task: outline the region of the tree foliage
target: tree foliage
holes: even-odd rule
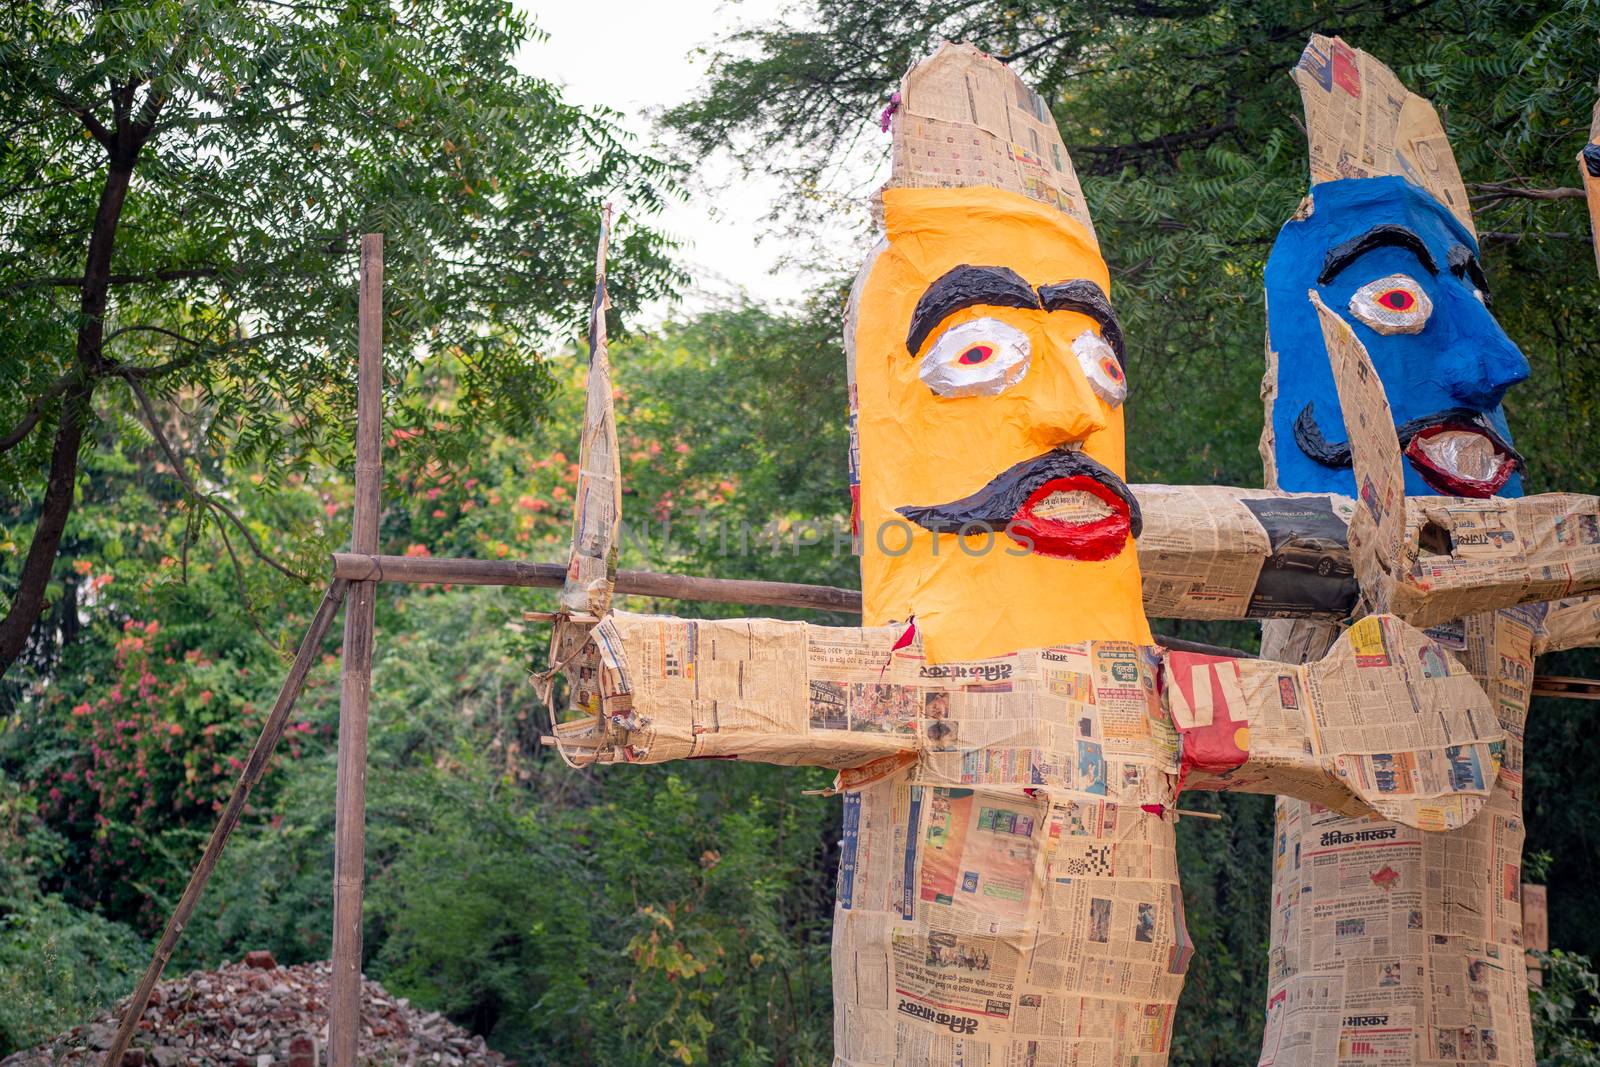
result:
[[[142,425],[166,431],[159,461],[182,481],[196,536],[209,529],[230,555],[259,555],[261,530],[236,519],[219,457],[232,451],[272,485],[346,446],[353,391],[355,259],[361,233],[386,231],[385,325],[394,425],[427,429],[412,448],[460,455],[484,431],[536,421],[552,385],[537,350],[553,330],[569,328],[587,300],[599,202],[615,194],[646,217],[672,189],[668,169],[628,145],[607,116],[567,105],[551,85],[516,72],[511,59],[534,30],[502,0],[368,0],[336,5],[268,0],[163,0],[130,4],[35,0],[0,12],[0,99],[7,131],[0,154],[0,286],[10,311],[0,329],[0,478],[9,500],[0,668],[10,665],[33,634],[35,655],[47,659],[60,642],[72,599],[57,592],[55,617],[38,626],[79,474],[79,453]],[[660,235],[625,222],[614,240],[613,299],[625,310],[672,278]],[[463,387],[450,414],[434,412],[408,365],[447,354]],[[317,545],[290,542],[272,563],[288,580],[310,571]]]

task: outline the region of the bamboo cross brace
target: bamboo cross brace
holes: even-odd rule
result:
[[[615,590],[618,594],[759,607],[785,607],[860,615],[861,593],[842,587],[760,580],[714,578],[636,570],[618,570]],[[349,553],[333,553],[333,578],[363,583],[450,584],[532,588],[560,588],[566,571],[565,565],[522,560],[482,560],[446,557],[418,557]],[[1535,679],[1535,695],[1600,701],[1600,682],[1582,679],[1546,678],[1542,675]],[[1156,633],[1155,642],[1170,649],[1254,659],[1252,653]]]

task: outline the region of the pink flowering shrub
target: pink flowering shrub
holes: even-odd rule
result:
[[[277,679],[243,665],[236,652],[219,656],[201,648],[183,648],[154,621],[127,620],[116,639],[109,659],[83,675],[71,695],[58,691],[47,700],[49,715],[35,721],[33,729],[55,728],[60,736],[46,758],[35,764],[32,785],[41,818],[58,827],[66,827],[77,854],[66,867],[74,875],[63,889],[70,898],[105,905],[152,925],[161,920],[155,897],[171,899],[182,887],[195,852],[227,800],[270,708]],[[309,743],[322,744],[324,731],[301,716],[292,716],[277,756],[298,759]],[[259,804],[268,794],[264,790],[252,795]]]

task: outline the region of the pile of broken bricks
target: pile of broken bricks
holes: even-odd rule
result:
[[[323,1067],[326,1063],[326,998],[331,967],[326,961],[280,968],[268,952],[252,952],[240,963],[215,971],[198,971],[157,986],[122,1067]],[[378,983],[364,979],[360,1063],[365,1067],[452,1065],[459,1067],[501,1067],[509,1061],[439,1014],[425,1012],[388,993]],[[0,1067],[98,1067],[111,1044],[123,1004],[114,1011],[75,1027],[38,1048],[17,1052],[0,1062]]]

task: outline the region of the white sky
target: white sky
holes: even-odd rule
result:
[[[621,125],[638,136],[641,147],[656,146],[659,136],[646,112],[665,109],[690,97],[706,75],[707,59],[692,53],[735,27],[776,19],[786,0],[518,0],[517,7],[530,15],[548,39],[525,48],[518,60],[520,70],[563,86],[568,103],[605,106],[622,113]],[[685,243],[677,259],[693,281],[675,308],[664,304],[646,309],[646,320],[658,321],[673,310],[680,314],[731,303],[741,294],[766,304],[801,296],[812,279],[802,270],[778,266],[784,250],[780,239],[760,240],[766,215],[785,190],[779,181],[761,175],[736,179],[737,169],[730,160],[714,158],[703,165],[684,202],[670,203],[656,225]],[[851,242],[849,230],[841,230],[840,239]]]

